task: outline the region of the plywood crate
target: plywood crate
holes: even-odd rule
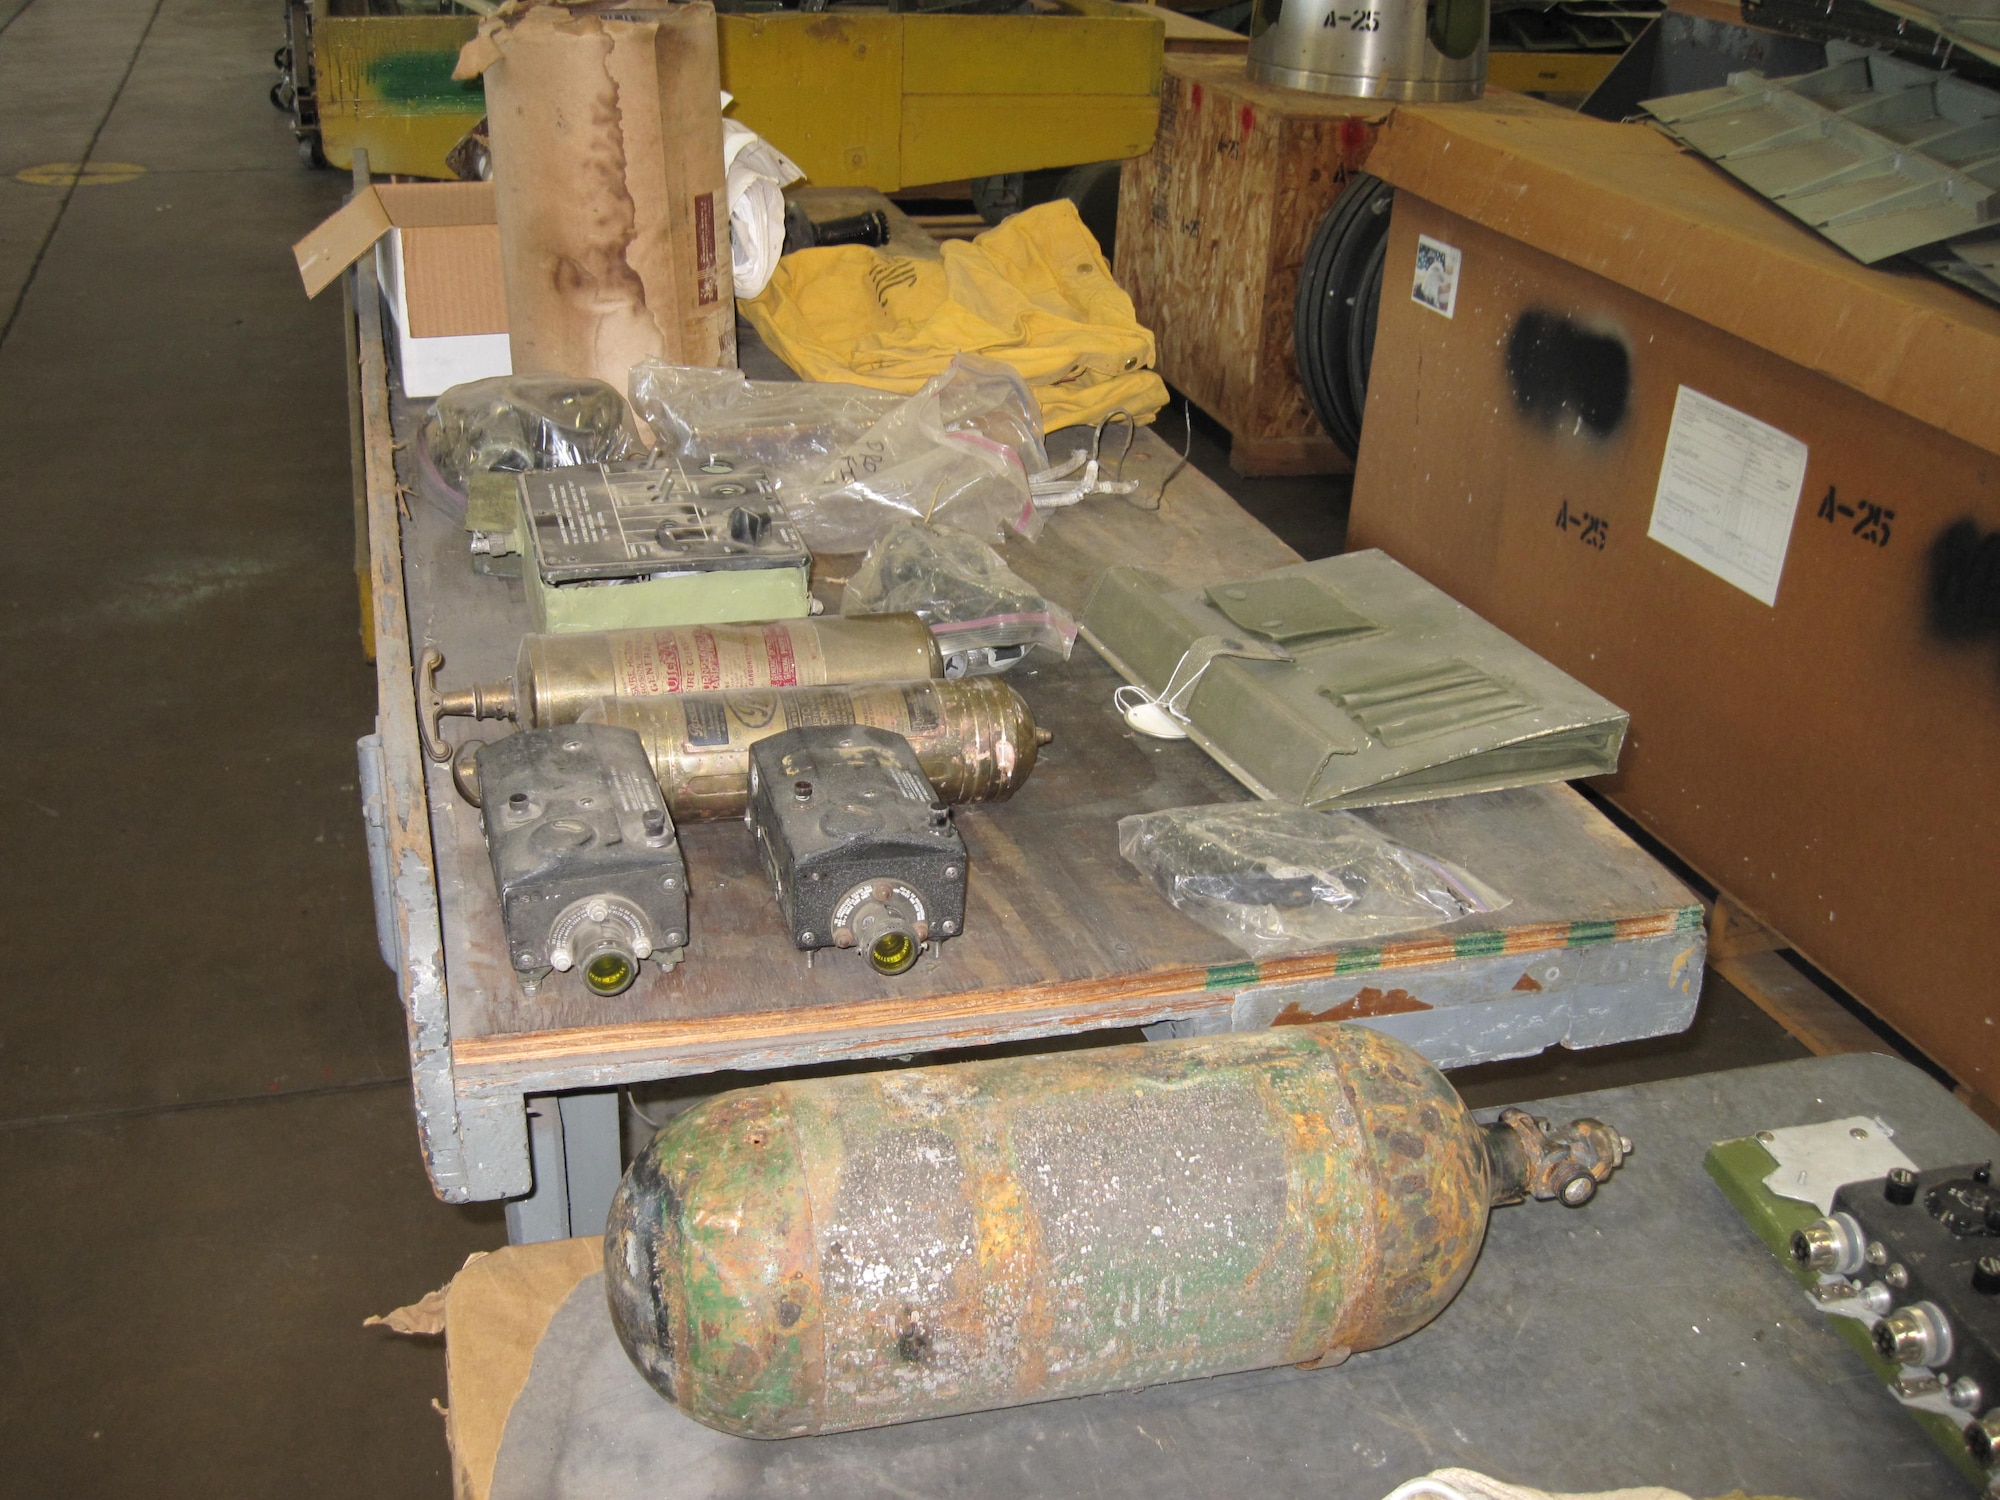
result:
[[[1243,474],[1343,473],[1352,460],[1329,438],[1311,410],[1297,373],[1293,336],[1294,304],[1302,261],[1314,231],[1351,173],[1362,165],[1387,107],[1370,101],[1327,97],[1249,81],[1243,58],[1169,54],[1165,59],[1159,130],[1152,153],[1123,164],[1114,268],[1144,324],[1157,335],[1161,376],[1231,431],[1231,465]]]

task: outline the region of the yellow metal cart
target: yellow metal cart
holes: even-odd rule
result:
[[[733,114],[791,156],[817,186],[899,187],[1132,157],[1150,149],[1156,127],[1165,22],[1154,9],[1102,0],[1036,0],[1034,13],[1013,15],[922,14],[869,6],[718,16],[723,84],[738,100]],[[360,146],[377,174],[449,178],[446,154],[485,114],[482,90],[450,78],[459,49],[474,32],[478,17],[456,10],[412,15],[395,0],[290,0],[291,41],[278,59],[289,75],[273,92],[274,102],[292,111],[303,154],[347,169]]]
[[[819,186],[871,186],[881,190],[1130,157],[1149,151],[1156,131],[1165,23],[1148,9],[1102,0],[1054,0],[1048,10],[1028,15],[986,16],[905,14],[861,9],[720,16],[723,85],[738,98],[734,116],[776,144]]]

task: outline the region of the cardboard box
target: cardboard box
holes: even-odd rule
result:
[[[308,295],[315,296],[372,247],[378,276],[396,331],[399,374],[405,395],[415,398],[431,398],[454,384],[511,373],[508,319],[492,190],[486,183],[386,184],[365,188],[293,248]]]
[[[1603,785],[1622,808],[1955,1075],[1989,1098],[2000,1097],[2000,1018],[1986,945],[2000,929],[2000,640],[1953,640],[1936,622],[1931,552],[1954,522],[2000,529],[2000,310],[1919,274],[1863,267],[1647,127],[1605,124],[1510,98],[1476,106],[1399,109],[1379,135],[1368,168],[1398,186],[1348,545],[1382,548],[1632,714],[1621,771]]]

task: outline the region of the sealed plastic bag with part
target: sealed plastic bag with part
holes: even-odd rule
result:
[[[1119,853],[1151,881],[1172,906],[1260,959],[1411,932],[1502,909],[1510,900],[1458,865],[1399,844],[1353,813],[1316,811],[1274,802],[1249,802],[1183,808],[1126,817],[1119,822]]]
[[[453,386],[437,397],[421,431],[418,447],[422,487],[433,502],[455,519],[464,519],[470,476],[485,472],[521,472],[637,458],[645,453],[623,396],[614,387],[597,380],[560,375],[541,374],[495,377]]]
[[[648,425],[665,456],[704,461],[713,453],[739,454],[768,473],[786,493],[824,474],[836,456],[904,402],[905,397],[856,385],[826,382],[752,381],[736,369],[676,366],[654,358],[634,366],[629,383],[633,407]]]
[[[1068,659],[1078,628],[1068,612],[1044,598],[1010,569],[994,549],[957,528],[906,520],[898,522],[872,547],[846,586],[841,608],[842,615],[915,612],[930,625],[944,657],[946,678],[1008,670],[1037,645]]]
[[[1039,433],[1024,423],[1010,422],[1009,402],[994,381],[956,362],[843,450],[817,481],[786,497],[789,510],[811,549],[828,552],[864,552],[902,518],[949,524],[978,538],[999,540],[1009,528],[1031,535],[1039,529],[1028,478],[1031,471],[1007,434],[1040,447]]]
[[[739,453],[771,474],[807,545],[817,552],[865,552],[897,519],[943,519],[973,534],[999,536],[1007,525],[1031,535],[1039,529],[1027,477],[1048,467],[1036,404],[1018,374],[994,361],[967,354],[910,397],[837,383],[752,382],[732,370],[689,369],[647,360],[632,371],[632,401],[670,455],[700,459],[717,452]]]
[[[1023,378],[1008,364],[973,353],[960,353],[943,374],[928,382],[924,390],[937,389],[942,423],[950,434],[978,437],[1011,450],[1027,474],[1042,472],[1049,464],[1039,406]]]

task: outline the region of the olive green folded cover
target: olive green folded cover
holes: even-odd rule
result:
[[[1325,808],[1389,804],[1607,774],[1616,770],[1628,715],[1378,550],[1369,550],[1284,568],[1254,579],[1177,592],[1145,570],[1117,566],[1099,578],[1084,612],[1081,633],[1121,675],[1153,696],[1163,692],[1191,647],[1216,636],[1256,651],[1290,653],[1291,661],[1217,656],[1178,700],[1191,738],[1260,797]]]

